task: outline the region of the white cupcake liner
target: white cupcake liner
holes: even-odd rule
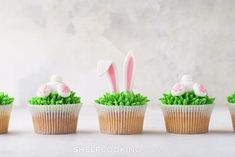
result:
[[[214,105],[183,105],[161,105],[161,107],[164,117],[167,131],[173,133],[191,134],[196,133],[204,133],[208,132],[209,124],[211,115]]]
[[[9,122],[12,109],[13,105],[11,104],[9,105],[0,105],[0,134],[5,133],[9,132],[8,131]]]
[[[234,132],[235,130],[235,104],[229,103],[227,104],[229,105],[227,105],[230,112],[232,123]]]
[[[112,134],[137,134],[142,132],[143,130],[143,126],[145,113],[147,105],[135,106],[109,106],[97,104],[95,104],[98,113],[99,119],[100,129],[101,133]]]
[[[82,104],[66,104],[64,105],[29,105],[30,111],[33,119],[34,129],[36,133],[43,134],[62,134],[75,133],[77,129],[77,122],[79,114]]]

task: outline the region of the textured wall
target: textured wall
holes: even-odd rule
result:
[[[45,82],[51,74],[56,73],[62,75],[67,83],[81,95],[85,104],[92,104],[94,99],[109,89],[105,79],[96,77],[96,62],[102,58],[111,58],[119,64],[119,73],[121,73],[123,60],[127,51],[132,48],[135,53],[138,65],[134,89],[149,96],[155,104],[162,92],[166,91],[185,73],[191,73],[197,81],[206,85],[211,96],[217,97],[217,105],[225,105],[225,96],[235,90],[235,74],[234,70],[235,64],[235,1],[231,0],[111,0],[5,0],[0,0],[0,65],[1,69],[0,88],[16,97],[16,104],[25,104],[26,99],[33,95],[40,84]]]

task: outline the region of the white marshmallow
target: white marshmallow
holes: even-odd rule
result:
[[[57,87],[57,91],[60,96],[63,97],[68,97],[71,93],[71,91],[67,85],[63,84],[59,84]]]
[[[61,83],[63,83],[63,81],[62,77],[61,77],[57,75],[52,75],[50,79],[50,82]]]
[[[41,86],[38,90],[37,92],[37,96],[42,97],[46,97],[51,93],[57,93],[62,97],[68,97],[70,95],[71,91],[68,86],[64,84],[62,79],[61,77],[57,75],[53,75],[52,77],[51,75],[50,82],[46,83],[46,84]]]
[[[196,82],[193,86],[194,93],[198,96],[199,96],[203,97],[207,95],[207,93],[206,88],[202,85],[197,83]]]
[[[46,97],[50,94],[52,90],[51,87],[46,84],[44,85],[43,85],[38,89],[37,94],[38,97]]]
[[[185,92],[188,92],[193,90],[193,80],[191,75],[183,75],[182,79],[181,80],[181,85],[182,83],[185,87]]]
[[[48,82],[47,85],[51,87],[51,92],[53,93],[57,93],[57,86],[59,86],[59,85],[64,83],[54,82]]]
[[[185,92],[185,86],[184,85],[180,83],[176,83],[172,88],[171,90],[171,94],[174,96],[180,96],[184,94]]]

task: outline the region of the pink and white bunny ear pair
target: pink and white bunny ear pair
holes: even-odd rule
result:
[[[107,60],[102,60],[98,62],[98,70],[97,68],[98,73],[100,76],[106,74],[109,79],[111,85],[112,91],[113,93],[118,92],[118,82],[116,65],[111,61]],[[135,60],[134,55],[132,51],[130,51],[127,55],[125,60],[124,63],[124,78],[125,90],[127,91],[131,91],[132,89],[133,80],[134,76],[135,64]]]

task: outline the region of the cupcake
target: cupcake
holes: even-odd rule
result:
[[[160,97],[161,104],[161,108],[163,112],[166,128],[167,132],[171,133],[184,134],[192,134],[207,133],[208,131],[211,114],[214,106],[214,102],[215,98],[210,98],[207,94],[206,88],[202,84],[194,83],[190,75],[183,75],[181,82],[175,84],[169,93],[165,93],[161,99]]]
[[[75,92],[70,90],[70,88],[63,82],[62,78],[56,75],[53,75],[48,83],[45,84],[40,87],[37,92],[37,96],[32,98],[28,101],[30,110],[32,117],[35,133],[42,134],[67,134],[76,133],[77,127],[77,123],[80,109],[81,109],[80,97],[76,96]]]
[[[8,95],[2,92],[0,92],[0,134],[3,134],[8,132],[8,128],[9,124],[10,116],[13,104],[12,106],[12,104],[14,100],[15,99],[8,96]]]
[[[107,74],[107,76],[110,81],[111,88],[112,92],[108,92],[101,97],[94,101],[97,103],[95,104],[97,110],[100,128],[101,133],[108,134],[126,135],[131,134],[137,134],[142,133],[146,108],[149,101],[148,98],[138,93],[134,93],[132,90],[132,86],[134,71],[135,62],[133,52],[129,52],[124,63],[124,75],[125,91],[118,91],[117,83],[116,70],[114,63],[111,61],[100,61],[98,64],[98,71],[99,75]]]
[[[227,98],[228,106],[231,116],[233,126],[234,132],[235,130],[235,92],[233,93],[229,96]]]

